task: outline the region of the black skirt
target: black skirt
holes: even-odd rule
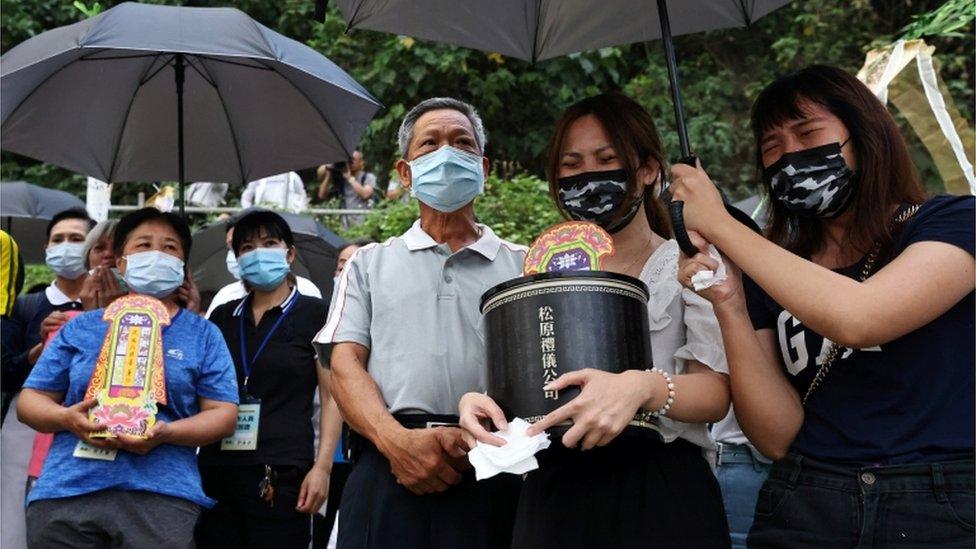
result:
[[[538,454],[541,468],[528,474],[521,489],[512,545],[512,549],[655,548],[725,548],[731,545],[719,486],[699,447],[681,439],[667,445],[657,441],[620,438],[607,446],[586,451],[565,449],[556,439],[549,449]]]

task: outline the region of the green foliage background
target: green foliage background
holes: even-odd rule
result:
[[[654,115],[667,150],[676,158],[678,150],[662,48],[658,41],[580,53],[532,64],[484,52],[369,31],[346,32],[346,23],[332,2],[324,21],[313,21],[313,0],[182,1],[195,6],[234,5],[269,27],[312,46],[349,72],[386,105],[370,124],[362,145],[369,167],[385,183],[396,157],[395,132],[405,111],[422,98],[447,94],[470,101],[480,109],[489,133],[488,153],[500,178],[492,179],[478,209],[480,218],[514,240],[525,242],[556,217],[542,182],[529,176],[543,177],[543,158],[553,123],[563,109],[575,100],[610,89],[620,89],[638,100]],[[937,58],[952,99],[972,126],[973,117],[974,39],[972,15],[976,8],[976,0],[799,0],[759,20],[753,27],[675,37],[691,143],[713,177],[733,199],[755,192],[756,174],[748,121],[750,105],[763,86],[780,74],[814,63],[834,64],[854,72],[862,65],[866,51],[905,35],[922,36],[937,48]],[[0,0],[0,51],[4,52],[32,35],[85,17],[69,0]],[[84,194],[83,176],[4,152],[0,175],[5,180],[20,179]],[[395,203],[380,207],[363,226],[348,232],[347,237],[366,233],[380,238],[401,230],[415,216],[415,205]],[[935,191],[943,186],[917,139],[905,125],[905,133],[926,183]],[[154,193],[149,183],[117,184],[112,202],[132,205],[137,192]],[[314,192],[312,171],[300,171]],[[240,190],[231,191],[232,206],[238,199]],[[106,2],[104,10],[117,2]]]
[[[528,244],[547,227],[563,221],[548,197],[548,186],[546,182],[532,175],[518,174],[504,180],[492,173],[486,182],[484,194],[478,198],[475,204],[476,215],[479,221],[491,227],[501,238],[517,243]],[[419,216],[418,207],[416,201],[387,201],[374,210],[362,224],[345,231],[347,238],[369,237],[379,240],[404,233]]]

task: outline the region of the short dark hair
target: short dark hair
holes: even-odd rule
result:
[[[71,209],[64,210],[54,215],[46,226],[46,240],[50,239],[51,232],[54,226],[61,221],[71,219],[78,219],[87,222],[87,230],[91,230],[95,223],[90,217],[85,210],[78,208],[69,208]]]
[[[891,217],[892,207],[903,203],[917,204],[925,201],[926,195],[920,182],[906,144],[894,119],[879,99],[859,80],[842,69],[824,65],[813,65],[779,78],[767,86],[759,95],[752,109],[751,122],[756,145],[756,164],[759,174],[763,169],[761,144],[764,133],[787,122],[805,117],[804,104],[819,105],[841,120],[848,131],[858,161],[856,188],[849,207],[854,215],[847,241],[856,249],[865,253],[878,243],[886,248],[893,240]],[[777,200],[768,200],[770,216],[767,226],[767,238],[796,254],[807,257],[820,249],[824,243],[823,225],[821,219],[801,217],[791,212]],[[771,188],[764,183],[763,192],[771,198]]]
[[[268,236],[282,240],[289,248],[294,246],[294,236],[287,222],[281,215],[269,210],[259,210],[248,213],[236,221],[234,225],[235,230],[232,239],[232,249],[235,255],[239,255],[239,251],[242,244],[251,237],[259,235],[264,230]]]
[[[179,237],[184,252],[184,261],[189,258],[192,242],[191,232],[185,220],[177,214],[161,211],[152,207],[147,207],[132,212],[122,217],[116,226],[113,243],[114,254],[118,257],[122,257],[124,246],[131,232],[144,223],[152,221],[161,221],[170,226]]]

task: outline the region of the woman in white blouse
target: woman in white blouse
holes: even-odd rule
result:
[[[571,419],[573,425],[553,447],[539,454],[540,468],[528,474],[522,489],[512,548],[657,547],[728,547],[729,537],[719,487],[705,457],[714,449],[705,424],[723,419],[729,408],[730,390],[720,332],[710,304],[676,283],[679,249],[671,234],[666,210],[656,197],[662,180],[664,162],[660,142],[651,117],[639,104],[616,92],[586,99],[570,107],[558,122],[549,148],[547,168],[551,194],[567,218],[596,222],[612,234],[616,253],[604,262],[603,269],[641,279],[651,291],[648,310],[654,371],[630,370],[616,375],[592,368],[563,375],[548,387],[557,390],[573,385],[581,386],[581,395],[531,426],[530,435]],[[489,396],[469,392],[459,402],[460,422],[471,439],[497,445],[505,442],[489,433],[481,423],[490,420],[497,429],[506,427],[504,414]],[[659,437],[617,437],[640,410],[661,414],[653,423]]]

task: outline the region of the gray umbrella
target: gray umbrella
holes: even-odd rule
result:
[[[0,125],[2,148],[110,182],[165,179],[184,181],[248,182],[266,176],[348,158],[380,105],[367,91],[340,68],[313,49],[264,27],[236,8],[194,8],[125,3],[83,21],[48,31],[22,42],[0,58]]]
[[[63,191],[49,189],[21,181],[0,183],[0,226],[16,240],[26,263],[43,263],[45,259],[43,247],[46,243],[46,227],[53,215],[72,208],[85,210],[85,203],[73,195]]]
[[[284,218],[294,235],[297,254],[292,270],[294,274],[308,278],[318,287],[327,301],[331,297],[334,273],[339,251],[347,242],[312,218],[284,212],[276,212]],[[189,263],[193,280],[197,285],[204,303],[208,303],[220,288],[235,280],[226,268],[226,250],[225,241],[227,222],[217,222],[194,233]],[[232,217],[232,222],[253,211],[258,211],[262,208],[252,208],[242,211]]]
[[[533,62],[571,53],[662,38],[658,5],[654,0],[540,0],[360,0],[338,0],[338,4],[350,28],[361,28],[401,34],[493,52]],[[789,0],[672,0],[668,7],[671,35],[679,35],[724,28],[747,26],[768,13],[786,4]]]
[[[786,4],[790,0],[685,0],[669,2],[662,0],[482,0],[338,0],[338,4],[350,28],[361,28],[407,35],[499,53],[532,62],[575,52],[662,38],[669,74],[677,129],[683,162],[694,165],[686,130],[672,36],[718,29],[748,26],[757,19]],[[676,240],[686,254],[691,255],[696,251],[684,229],[681,201],[675,201],[670,204]]]

